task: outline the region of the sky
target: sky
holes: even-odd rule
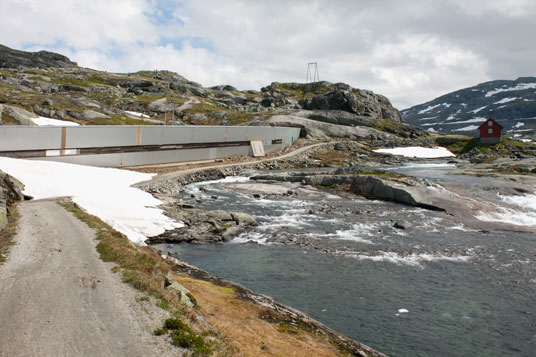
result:
[[[0,44],[16,49],[29,51],[48,50],[64,54],[83,67],[114,72],[135,72],[141,70],[171,70],[206,87],[221,84],[230,84],[241,90],[258,89],[273,82],[305,82],[308,63],[317,62],[320,80],[347,83],[356,88],[368,89],[388,97],[396,108],[403,109],[426,102],[451,91],[472,86],[485,81],[535,75],[536,41],[536,0],[269,0],[90,0],[0,0]]]

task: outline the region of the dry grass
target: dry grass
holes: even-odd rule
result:
[[[287,324],[269,322],[263,317],[269,310],[239,297],[232,288],[219,286],[209,282],[192,278],[186,275],[176,274],[176,280],[189,289],[196,298],[198,303],[202,308],[200,312],[205,320],[216,327],[234,350],[233,356],[335,356],[339,355],[336,349],[326,340],[321,336],[317,336],[298,327]]]
[[[14,244],[13,239],[17,232],[17,228],[18,220],[20,216],[16,205],[15,204],[8,207],[8,217],[9,223],[4,229],[0,230],[0,264],[5,263],[10,247]]]
[[[328,150],[319,150],[314,153],[313,158],[320,161],[324,164],[329,165],[342,166],[344,160],[352,160],[353,158],[352,153],[354,153],[350,151]]]

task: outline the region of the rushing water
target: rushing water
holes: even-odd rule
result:
[[[157,248],[177,253],[181,259],[217,275],[242,284],[258,292],[269,295],[306,313],[342,333],[391,356],[533,356],[536,348],[536,237],[531,233],[498,232],[482,232],[468,229],[446,214],[411,208],[389,203],[367,201],[356,197],[312,196],[270,196],[258,199],[228,188],[225,181],[189,185],[182,199],[202,198],[205,208],[241,210],[256,216],[260,226],[227,244],[199,246],[189,245],[158,245]],[[435,179],[445,178],[446,167],[431,168],[404,168],[413,174]],[[412,226],[404,230],[392,228],[393,222],[401,219],[413,222]],[[199,191],[200,186],[207,188],[209,192]],[[209,198],[214,194],[218,195],[217,201]]]

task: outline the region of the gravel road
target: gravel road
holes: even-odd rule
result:
[[[18,233],[13,247],[6,263],[0,267],[0,356],[163,356],[180,355],[180,350],[172,347],[164,337],[156,337],[151,333],[156,328],[161,326],[168,313],[148,301],[137,301],[143,294],[121,282],[120,274],[114,274],[111,270],[114,264],[101,262],[96,251],[95,232],[64,209],[54,200],[23,201],[18,207],[21,214]]]

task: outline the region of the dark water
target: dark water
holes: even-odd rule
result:
[[[391,356],[535,356],[536,347],[536,237],[528,233],[496,232],[483,233],[464,228],[445,214],[378,202],[370,202],[354,198],[332,199],[301,199],[297,197],[256,200],[246,195],[227,190],[223,184],[209,184],[207,188],[220,196],[217,201],[204,203],[210,208],[240,209],[257,216],[262,225],[232,243],[206,246],[177,245],[172,248],[162,245],[156,248],[179,253],[180,258],[212,273],[244,285],[258,292],[272,296],[282,302],[301,310],[339,332]],[[401,218],[410,220],[414,226],[404,231],[392,228],[393,221]],[[198,185],[193,185],[185,195],[184,200],[193,192],[199,197]],[[244,243],[250,239],[264,244]],[[407,309],[408,313],[400,313],[398,309]]]

